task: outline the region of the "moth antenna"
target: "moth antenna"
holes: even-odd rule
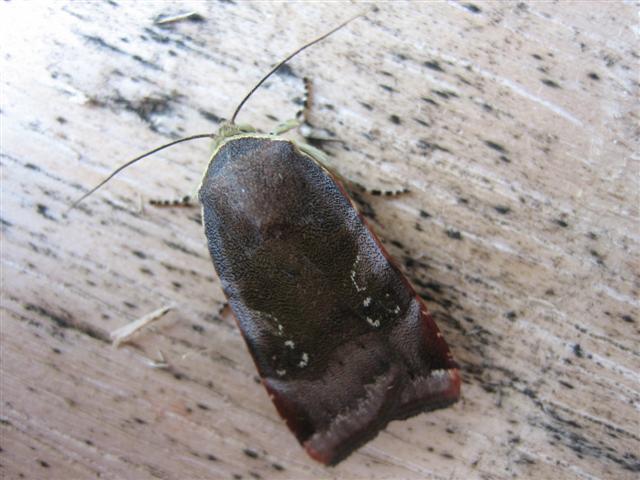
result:
[[[281,61],[266,74],[249,92],[242,100],[239,104],[231,117],[230,124],[234,124],[236,117],[243,106],[252,95],[262,84],[284,64],[298,54],[307,48],[323,40],[345,26],[352,21],[364,15],[362,14],[358,14],[328,32],[304,45],[296,50]]]
[[[86,198],[95,192],[120,172],[138,161],[157,152],[182,142],[203,138],[215,138],[214,134],[207,133],[195,135],[176,140],[163,145],[149,151],[127,162],[116,169],[106,178],[97,185],[74,202],[71,205],[63,214],[65,216]],[[307,48],[323,40],[342,28],[355,19],[364,15],[358,14],[326,33],[299,48],[281,61],[266,74],[250,91],[239,104],[233,114],[229,123],[233,125],[236,117],[243,106],[255,91],[274,73],[283,65],[292,58]]]
[[[127,162],[116,169],[112,173],[93,188],[83,195],[77,200],[71,204],[71,205],[63,214],[64,217],[81,202],[100,188],[120,172],[140,160],[155,153],[164,149],[183,142],[203,138],[214,138],[215,134],[208,133],[206,134],[199,134],[179,139],[160,146],[148,151],[137,157]]]

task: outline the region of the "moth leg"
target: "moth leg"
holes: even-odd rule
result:
[[[342,141],[331,136],[327,133],[317,129],[309,122],[309,115],[312,104],[312,82],[308,77],[304,77],[304,94],[301,107],[296,113],[295,118],[286,121],[279,125],[273,130],[272,134],[276,135],[280,135],[289,131],[297,128],[302,136],[311,141]]]
[[[308,143],[304,142],[294,142],[298,148],[312,158],[332,175],[342,182],[346,187],[357,190],[377,196],[383,195],[388,196],[398,195],[410,191],[406,188],[402,187],[384,190],[385,189],[372,189],[364,186],[341,175],[329,167],[328,157],[323,151]],[[311,81],[308,77],[304,77],[305,92],[302,107],[297,113],[295,120],[291,120],[282,124],[281,126],[290,125],[285,131],[295,128],[296,122],[303,137],[310,141],[343,141],[326,135],[319,135],[314,132],[314,128],[309,121],[308,118],[312,103],[312,85]]]
[[[179,198],[167,199],[150,199],[149,202],[152,205],[156,207],[195,207],[199,203],[195,199],[193,195],[185,195]]]
[[[368,194],[375,196],[395,196],[407,193],[410,191],[407,187],[400,187],[389,189],[379,189],[377,188],[373,189],[353,181],[348,182],[356,188],[361,191]]]
[[[307,143],[292,141],[297,146],[299,150],[311,157],[313,159],[332,174],[336,175],[337,174],[330,169],[327,155],[321,150]]]
[[[290,119],[277,126],[274,130],[270,131],[272,135],[280,135],[292,130],[301,126],[300,122],[296,119]]]
[[[296,128],[300,128],[308,124],[307,119],[310,106],[310,94],[311,82],[306,76],[303,80],[304,82],[304,94],[302,106],[297,112],[294,118],[286,121],[276,127],[271,133],[274,135],[280,135]]]
[[[332,137],[327,131],[322,129],[318,129],[312,126],[308,123],[303,123],[305,124],[300,125],[299,130],[300,134],[307,140],[311,142],[344,142],[340,138]]]
[[[391,189],[369,188],[355,181],[349,179],[338,173],[329,166],[328,157],[323,151],[307,143],[294,142],[297,147],[304,153],[308,155],[335,177],[348,188],[370,194],[376,196],[394,196],[409,192],[409,189],[405,187],[396,187]]]
[[[301,135],[306,139],[310,141],[328,141],[341,142],[341,140],[322,132],[322,130],[318,130],[306,121],[302,121],[297,118],[286,121],[276,127],[271,133],[273,135],[280,135],[294,129],[298,128]]]
[[[296,120],[300,121],[299,130],[300,134],[308,140],[321,142],[324,141],[329,141],[340,142],[343,141],[331,135],[328,131],[314,127],[310,122],[309,117],[312,106],[313,95],[312,82],[308,77],[304,77],[304,94],[302,106],[296,115]]]
[[[344,185],[360,185],[348,179],[330,167],[327,155],[321,150],[307,143],[293,141],[298,149],[309,156],[325,170],[340,181]]]
[[[304,89],[304,94],[301,108],[300,108],[296,114],[296,120],[299,121],[301,126],[306,125],[310,126],[308,118],[311,107],[312,101],[312,81],[307,77],[303,77]]]

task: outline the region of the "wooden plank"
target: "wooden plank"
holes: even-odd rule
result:
[[[636,478],[640,469],[638,324],[639,320],[638,60],[633,30],[639,9],[630,3],[382,3],[372,10],[369,4],[232,2],[88,3],[5,2],[0,6],[2,54],[1,159],[1,437],[0,468],[4,478],[497,478]],[[362,10],[368,15],[294,60],[286,74],[275,76],[252,98],[237,120],[267,129],[295,114],[304,76],[314,79],[313,124],[331,130],[342,142],[325,145],[336,171],[371,187],[408,186],[411,193],[392,199],[363,197],[363,208],[430,306],[463,371],[463,401],[451,408],[395,423],[336,468],[324,468],[307,457],[285,427],[256,377],[255,369],[232,318],[222,308],[225,300],[208,257],[197,210],[140,208],[149,198],[181,195],[195,187],[208,160],[208,142],[185,143],[131,168],[65,218],[61,214],[74,199],[126,159],[178,136],[213,131],[265,70],[299,45]],[[171,302],[178,308],[118,350],[109,346],[108,332]],[[203,18],[158,26],[153,19],[191,11]]]

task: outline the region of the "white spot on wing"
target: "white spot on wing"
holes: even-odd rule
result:
[[[366,317],[366,321],[372,326],[377,328],[378,327],[380,326],[380,321],[376,319],[376,320],[369,318],[371,317]]]
[[[370,297],[366,297],[363,302],[363,306],[366,307],[367,307],[371,304],[372,298]]]
[[[283,336],[284,330],[283,326],[276,317],[268,313],[264,312],[263,311],[263,315],[274,322],[276,326],[277,330],[276,334],[279,336]]]
[[[303,368],[307,366],[308,365],[309,357],[307,353],[303,351],[300,362],[298,363],[298,367]]]
[[[285,346],[289,347],[290,349],[294,349],[295,347],[295,343],[293,341],[289,340],[288,340],[284,342]]]
[[[356,269],[358,264],[360,260],[360,256],[356,255],[355,261],[354,261],[350,275],[351,280],[357,292],[361,292],[366,290],[366,286],[359,286],[356,281],[356,273],[357,275]]]
[[[286,370],[282,369],[283,370],[278,369],[280,370],[276,370],[276,373],[280,376],[284,376],[286,374]]]

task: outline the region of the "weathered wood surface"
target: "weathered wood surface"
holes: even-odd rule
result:
[[[140,199],[178,195],[195,187],[208,158],[207,141],[182,145],[129,169],[64,220],[62,213],[72,200],[129,157],[180,135],[211,131],[263,72],[295,47],[366,7],[348,3],[57,3],[3,2],[0,8],[2,47],[2,331],[1,471],[3,478],[430,478],[636,478],[640,469],[639,321],[638,62],[637,5],[632,2],[530,3],[387,3],[292,62],[290,74],[275,76],[249,103],[238,120],[266,128],[294,114],[303,74],[312,77],[316,88],[312,122],[330,129],[345,142],[326,145],[337,171],[369,185],[407,185],[412,193],[393,199],[363,198],[374,224],[430,306],[463,371],[463,401],[451,408],[395,423],[337,468],[324,468],[308,459],[281,421],[255,375],[255,369],[232,318],[218,314],[224,300],[207,253],[197,210],[139,208]],[[108,332],[172,301],[179,307],[119,350],[109,346]],[[204,20],[157,27],[155,17],[197,10]],[[166,370],[149,366],[164,357]]]

